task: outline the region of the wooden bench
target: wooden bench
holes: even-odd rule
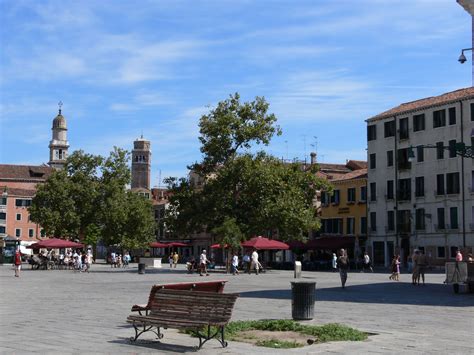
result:
[[[182,283],[168,284],[156,285],[152,286],[147,304],[136,304],[132,306],[131,311],[134,312],[138,312],[141,316],[143,311],[146,314],[148,314],[153,300],[157,291],[163,289],[172,289],[207,292],[223,293],[224,287],[227,280],[215,280],[217,281],[195,282]]]
[[[156,291],[149,310],[149,314],[145,315],[139,315],[133,314],[127,317],[127,321],[133,325],[135,332],[135,336],[130,338],[130,342],[135,342],[142,333],[149,331],[155,333],[160,340],[163,337],[160,328],[170,328],[187,330],[199,338],[199,343],[198,350],[202,347],[204,343],[213,338],[217,339],[224,348],[228,345],[224,338],[224,329],[230,320],[235,302],[238,296],[237,294],[230,294],[171,289],[165,289],[163,288]],[[211,332],[211,326],[217,327],[217,331]]]

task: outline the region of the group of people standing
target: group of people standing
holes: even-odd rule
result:
[[[254,270],[257,276],[262,269],[263,269],[261,264],[259,261],[259,257],[258,253],[255,248],[251,254],[245,254],[242,259],[242,268],[250,274]],[[199,260],[199,268],[200,276],[209,276],[207,269],[207,267],[210,262],[207,257],[207,253],[205,249],[201,253]],[[233,253],[231,261],[231,271],[233,275],[239,275],[239,257],[238,253]],[[191,267],[192,270],[193,263],[188,261],[188,271]]]
[[[130,256],[129,252],[124,252],[126,253],[122,256],[121,254],[116,254],[115,252],[111,252],[110,259],[112,269],[113,268],[123,268],[128,267],[129,264],[131,260],[131,256]]]

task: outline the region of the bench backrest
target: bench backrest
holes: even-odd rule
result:
[[[156,292],[152,302],[149,316],[158,315],[161,317],[169,317],[170,320],[191,321],[196,320],[205,321],[209,324],[227,323],[231,317],[233,308],[238,295],[236,294],[213,293],[207,292],[168,289],[161,289]]]
[[[164,289],[171,289],[184,290],[195,291],[221,293],[223,292],[226,280],[221,280],[217,281],[197,282],[168,284],[156,285],[152,286],[152,288],[150,292],[149,299],[147,304],[147,308],[151,307],[151,305],[157,291]]]

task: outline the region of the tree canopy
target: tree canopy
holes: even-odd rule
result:
[[[82,151],[76,151],[67,158],[64,169],[55,171],[45,183],[38,186],[37,192],[30,207],[30,215],[33,222],[38,223],[43,227],[47,235],[63,238],[78,238],[87,243],[95,244],[101,239],[105,245],[119,244],[127,248],[142,246],[152,240],[154,233],[154,222],[151,202],[140,196],[127,190],[127,186],[130,182],[130,171],[128,165],[129,155],[127,151],[115,147],[108,158],[87,154]]]
[[[215,109],[200,118],[201,150],[204,154],[203,161],[194,165],[194,170],[205,182],[200,186],[187,179],[166,179],[171,190],[170,206],[165,220],[168,228],[178,235],[185,235],[195,232],[205,231],[213,233],[222,244],[235,245],[254,235],[277,235],[281,239],[302,239],[309,231],[320,228],[314,204],[317,189],[331,190],[326,181],[316,177],[315,166],[306,167],[297,163],[289,164],[262,152],[253,154],[240,152],[239,148],[250,148],[256,143],[268,144],[274,134],[280,134],[281,130],[276,125],[276,116],[267,113],[269,105],[263,97],[249,103],[240,103],[238,93],[228,99],[219,103]]]

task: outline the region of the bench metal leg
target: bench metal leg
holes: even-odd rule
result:
[[[140,335],[148,331],[151,331],[156,334],[158,339],[162,339],[163,335],[160,330],[160,327],[156,327],[152,325],[148,326],[144,324],[142,326],[138,326],[138,328],[134,321],[133,325],[135,332],[135,337],[132,336],[130,339],[130,342],[136,342],[136,341]]]
[[[194,333],[199,339],[199,343],[198,350],[201,349],[204,344],[209,340],[213,338],[216,338],[221,344],[223,348],[227,347],[228,343],[225,341],[224,336],[224,326],[220,326],[214,334],[211,334],[211,328],[209,325],[207,328],[207,334],[205,335],[199,332],[199,330],[194,331]],[[220,335],[220,337],[217,336]]]

